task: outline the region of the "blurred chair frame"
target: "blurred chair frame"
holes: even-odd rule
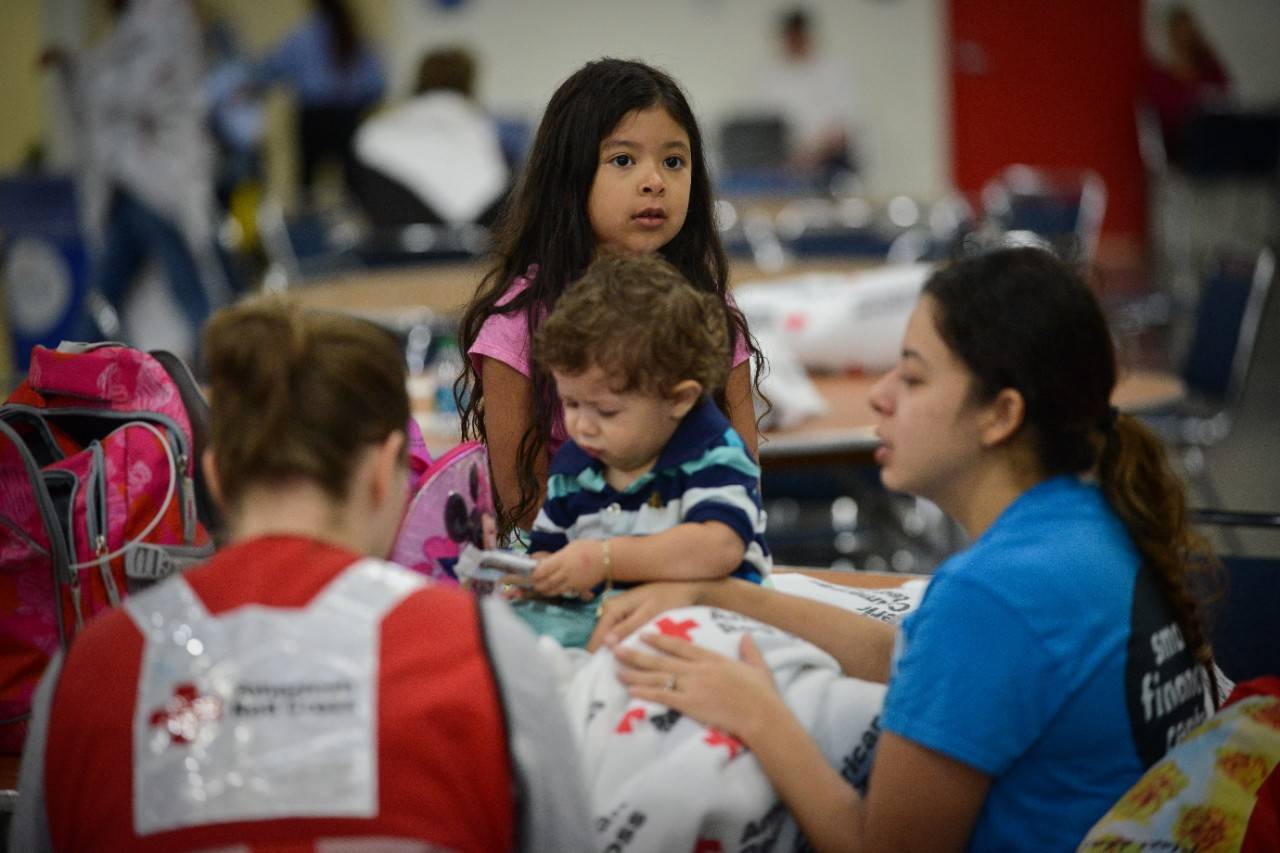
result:
[[[1144,413],[1144,420],[1155,429],[1177,457],[1203,498],[1215,506],[1222,504],[1205,466],[1204,451],[1226,439],[1238,414],[1254,355],[1266,303],[1276,272],[1276,257],[1272,250],[1266,247],[1247,250],[1220,248],[1204,277],[1195,315],[1194,334],[1180,371],[1189,397],[1181,404]]]
[[[984,186],[981,196],[984,213],[988,221],[1004,231],[1030,231],[1051,243],[1059,255],[1068,260],[1090,263],[1095,259],[1107,202],[1106,184],[1098,173],[1090,169],[1046,168],[1015,164],[1007,167]],[[1044,219],[1062,215],[1064,210],[1072,213],[1070,227],[1049,229],[1043,228]]]
[[[1265,556],[1245,555],[1236,542],[1229,554],[1221,556],[1223,567],[1223,587],[1205,590],[1201,602],[1208,610],[1210,635],[1218,665],[1230,678],[1238,682],[1262,675],[1280,675],[1280,640],[1277,636],[1277,615],[1280,611],[1280,555]],[[1242,529],[1267,530],[1280,537],[1280,512],[1242,512],[1213,509],[1200,509],[1189,512],[1195,526],[1220,526],[1225,533]]]

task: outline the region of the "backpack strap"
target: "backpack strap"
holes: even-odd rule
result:
[[[7,440],[13,445],[24,467],[50,547],[51,566],[55,590],[59,590],[64,585],[70,586],[74,607],[74,611],[79,619],[80,609],[78,575],[70,570],[71,561],[61,525],[57,519],[52,499],[45,484],[40,468],[22,438],[0,416],[0,440]],[[68,638],[61,605],[57,602],[54,609],[60,648],[67,649]]]
[[[206,483],[201,463],[204,450],[211,445],[211,413],[209,403],[187,364],[175,355],[165,350],[152,350],[149,354],[163,367],[175,384],[187,413],[192,433],[192,453],[197,517],[215,539],[220,534],[223,526],[223,519]]]

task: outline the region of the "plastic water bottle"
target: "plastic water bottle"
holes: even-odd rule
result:
[[[439,348],[432,363],[432,371],[435,383],[435,389],[433,399],[433,410],[436,416],[444,419],[457,420],[458,410],[454,395],[454,386],[463,369],[462,356],[455,340],[450,337],[441,337]]]

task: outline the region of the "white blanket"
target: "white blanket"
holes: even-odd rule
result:
[[[605,650],[587,659],[559,654],[547,647],[562,683],[567,683],[566,699],[572,728],[578,737],[586,781],[591,794],[598,849],[640,853],[676,850],[791,850],[803,840],[751,752],[727,734],[712,730],[661,705],[632,699],[618,679],[614,656]],[[864,790],[879,733],[878,718],[886,686],[841,676],[836,660],[818,648],[787,633],[732,612],[692,606],[662,614],[623,643],[629,646],[639,644],[639,633],[656,631],[684,636],[705,647],[736,658],[741,633],[750,631],[785,699],[830,762],[853,785]],[[780,588],[894,622],[919,603],[924,583],[914,583],[902,590],[852,590],[805,577],[777,575]]]

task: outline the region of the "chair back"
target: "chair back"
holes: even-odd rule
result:
[[[1221,405],[1230,406],[1238,400],[1248,373],[1268,293],[1275,274],[1275,255],[1269,248],[1249,253],[1222,251],[1211,267],[1201,289],[1192,340],[1183,367],[1183,380],[1192,395]]]
[[[741,115],[727,120],[720,128],[720,154],[725,172],[735,172],[782,169],[786,166],[789,155],[789,147],[786,122],[779,114]]]
[[[1210,635],[1216,662],[1232,680],[1241,681],[1264,675],[1280,676],[1280,642],[1278,632],[1280,608],[1280,552],[1269,556],[1233,554],[1221,556],[1224,578],[1220,594],[1210,595],[1208,601]],[[1241,529],[1267,530],[1280,537],[1280,513],[1238,512],[1210,510],[1192,510],[1192,519],[1199,526],[1220,526],[1236,532]]]
[[[982,202],[987,219],[1003,230],[1031,232],[1048,241],[1060,256],[1070,260],[1091,261],[1095,254],[1105,212],[1107,195],[1105,183],[1097,173],[1088,169],[1050,169],[1018,164],[1008,167],[982,189]]]
[[[304,280],[360,268],[363,264],[355,251],[361,239],[360,228],[353,221],[341,221],[334,215],[315,210],[301,210],[287,215],[280,201],[268,198],[259,205],[257,216],[258,227],[269,267],[267,274],[268,286],[279,289],[296,284]]]

